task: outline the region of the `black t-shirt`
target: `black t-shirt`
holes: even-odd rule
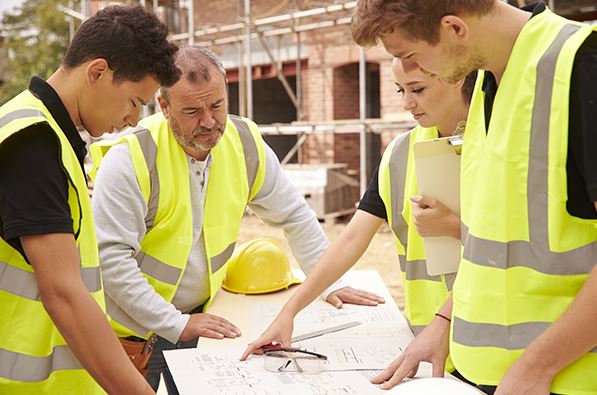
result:
[[[47,123],[39,123],[26,128],[8,138],[0,144],[0,236],[24,256],[19,237],[38,234],[63,233],[73,233],[73,223],[68,202],[68,178],[60,160],[60,143],[55,133]],[[30,92],[42,101],[54,118],[67,138],[78,158],[83,172],[83,162],[87,151],[85,145],[59,96],[49,84],[37,77],[32,77],[29,87]]]
[[[567,210],[570,215],[586,219],[597,219],[597,214],[593,202],[597,200],[597,156],[593,153],[597,145],[597,33],[593,32],[578,50],[574,61],[571,79],[570,95],[569,134],[567,166],[567,187],[568,193]],[[380,218],[387,219],[385,207],[379,195],[378,180],[378,169],[376,169],[370,184],[359,204],[359,209],[363,210]],[[496,78],[490,73],[486,71],[482,89],[485,94],[485,118],[488,126],[491,115],[494,100],[497,90]],[[525,9],[533,12],[534,16],[545,10],[545,3],[540,3]]]

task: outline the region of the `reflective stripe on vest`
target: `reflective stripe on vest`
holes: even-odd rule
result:
[[[527,322],[510,325],[503,325],[483,323],[477,323],[469,322],[457,317],[453,317],[454,332],[458,334],[458,343],[472,347],[494,347],[515,350],[521,350],[525,349],[553,323],[548,322]],[[597,354],[597,346],[589,352]]]
[[[528,190],[527,197],[536,197],[533,201],[528,200],[529,216],[529,237],[533,242],[516,240],[505,243],[478,238],[468,233],[468,228],[464,224],[465,240],[464,258],[479,265],[505,269],[509,267],[523,266],[545,274],[564,275],[587,274],[593,268],[597,254],[597,242],[573,250],[560,253],[549,251],[548,220],[548,170],[546,165],[548,161],[549,139],[548,135],[551,106],[553,78],[548,77],[553,75],[560,50],[567,40],[579,29],[578,25],[569,24],[563,27],[538,64],[535,98],[532,115],[531,130],[530,155],[528,174]],[[566,265],[561,264],[562,260],[566,260]]]
[[[147,213],[145,218],[146,232],[141,244],[141,250],[134,257],[141,271],[158,293],[168,301],[172,300],[186,264],[193,236],[188,234],[192,215],[186,214],[190,207],[190,201],[177,202],[173,194],[190,197],[186,172],[186,155],[171,133],[167,120],[158,114],[140,121],[140,126],[120,140],[93,145],[91,150],[95,168],[99,167],[102,159],[109,147],[124,142],[128,142],[138,183],[147,204]],[[225,265],[235,249],[237,232],[231,224],[240,224],[246,205],[261,188],[265,166],[265,151],[257,145],[262,141],[258,131],[251,129],[247,121],[230,115],[223,138],[212,151],[212,161],[204,206],[203,229],[204,244],[210,271],[210,301],[220,285]],[[107,307],[114,328],[119,336],[133,335],[147,337],[151,333],[139,324],[115,303],[108,298]],[[177,243],[181,248],[174,254],[164,253],[167,243]],[[221,210],[225,210],[227,221],[220,225]],[[228,181],[236,179],[240,181],[235,184]],[[233,193],[227,199],[227,193]]]
[[[151,188],[150,197],[148,204],[148,211],[145,221],[148,231],[153,226],[158,208],[160,190],[159,179],[156,166],[157,147],[150,133],[147,129],[141,129],[133,133],[139,142],[150,173]],[[242,120],[236,117],[230,116],[238,131],[245,150],[245,161],[249,183],[249,191],[252,190],[257,174],[259,167],[259,157],[256,144],[246,123]],[[135,257],[142,272],[158,280],[169,284],[176,285],[181,269],[175,268],[140,251]],[[228,260],[234,251],[235,243],[232,243],[219,254],[211,258],[212,270],[214,272],[218,271]]]
[[[67,346],[58,346],[53,349],[52,354],[42,357],[32,356],[0,349],[0,377],[15,381],[28,382],[38,382],[46,380],[53,371],[66,370],[82,369],[81,365]]]
[[[590,32],[588,28],[559,17],[546,10],[529,21],[520,34],[513,49],[496,97],[489,132],[485,128],[483,95],[480,79],[475,89],[463,151],[461,178],[471,180],[463,186],[461,193],[464,249],[460,272],[454,289],[454,314],[450,348],[456,367],[466,378],[479,384],[496,385],[511,365],[568,307],[597,261],[595,221],[572,218],[566,210],[566,169],[568,126],[568,105],[555,100],[568,100],[571,72],[576,51]],[[597,382],[592,374],[597,367],[597,348],[593,348],[557,374],[552,383],[551,391],[557,393],[594,394]],[[500,135],[500,145],[492,143]],[[520,109],[512,114],[510,108]]]
[[[0,261],[0,290],[22,297],[32,300],[40,300],[39,290],[37,284],[36,277],[34,272],[25,270],[8,264],[4,262]],[[86,268],[81,268],[81,277],[83,282],[90,293],[96,292],[101,290],[101,275],[99,267],[88,267]]]
[[[437,128],[429,128],[417,127],[406,134],[396,138],[386,150],[380,166],[380,176],[379,180],[380,196],[384,202],[389,219],[389,223],[396,239],[398,253],[404,286],[405,300],[405,316],[411,329],[415,335],[419,334],[434,317],[435,312],[445,303],[454,282],[455,274],[436,276],[430,276],[427,271],[423,240],[417,233],[413,222],[411,206],[405,206],[410,203],[409,197],[418,194],[412,149],[414,142],[438,137]],[[449,357],[446,363],[446,370],[453,371],[453,366]]]
[[[0,382],[0,393],[72,393],[73,389],[90,394],[103,392],[99,386],[80,365],[72,353],[42,304],[35,272],[22,255],[4,240],[0,239]],[[26,90],[5,104],[0,109],[0,143],[11,136],[35,124],[45,123],[54,131],[60,147],[58,155],[67,181],[68,200],[77,250],[80,258],[80,270],[82,282],[100,308],[105,310],[95,233],[86,181],[78,160],[67,138],[42,102]]]
[[[35,117],[45,117],[43,113],[37,110],[33,109],[20,109],[7,114],[0,118],[0,129],[13,121],[19,119]]]

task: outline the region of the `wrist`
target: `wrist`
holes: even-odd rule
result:
[[[451,237],[452,237],[458,240],[461,240],[461,222],[460,217],[452,213],[451,218],[452,218],[451,233]]]
[[[538,377],[553,379],[562,367],[560,367],[557,360],[553,360],[547,355],[543,355],[534,348],[532,343],[517,361],[516,364],[522,369],[530,373],[528,374]]]

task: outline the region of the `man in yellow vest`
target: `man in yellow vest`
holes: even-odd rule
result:
[[[221,285],[228,261],[234,249],[241,221],[247,206],[267,224],[282,228],[301,267],[308,272],[329,244],[314,214],[286,177],[274,153],[263,141],[256,125],[248,119],[228,115],[226,73],[220,60],[209,50],[199,47],[185,47],[177,54],[176,63],[183,73],[180,82],[169,88],[163,88],[158,99],[162,112],[142,120],[139,127],[121,140],[91,146],[94,168],[98,167],[93,198],[108,312],[118,336],[130,340],[145,340],[155,333],[159,336],[149,363],[148,381],[156,389],[163,371],[168,392],[177,393],[161,350],[196,346],[198,337],[233,338],[240,335],[240,330],[226,319],[203,312]],[[336,283],[324,293],[333,305],[343,302],[374,304],[384,301],[375,295]]]
[[[471,104],[462,153],[461,180],[463,256],[453,290],[453,307],[451,317],[450,353],[457,370],[488,393],[507,394],[597,394],[597,232],[597,164],[594,153],[597,118],[597,33],[588,26],[556,16],[542,3],[520,10],[497,0],[405,1],[360,0],[353,19],[353,36],[359,45],[374,45],[379,39],[389,53],[450,81],[456,81],[475,69],[485,70],[478,80]],[[374,381],[396,385],[423,360],[430,360],[437,353],[447,354],[447,339],[427,335],[427,342],[415,340],[400,363],[395,363]]]
[[[174,84],[180,73],[174,64],[175,46],[167,41],[168,30],[155,16],[141,7],[124,7],[116,6],[103,9],[85,21],[75,35],[60,67],[47,81],[34,76],[27,89],[0,108],[0,394],[100,394],[104,392],[126,394],[153,393],[151,389],[128,359],[106,319],[95,230],[83,166],[86,149],[78,130],[86,130],[93,136],[137,123],[141,106],[150,99],[159,86]]]

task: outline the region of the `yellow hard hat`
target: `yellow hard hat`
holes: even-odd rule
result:
[[[227,264],[226,276],[222,284],[223,288],[231,292],[246,294],[257,294],[277,291],[302,282],[293,275],[287,257],[276,241],[268,238],[259,238],[243,244],[237,247]]]

